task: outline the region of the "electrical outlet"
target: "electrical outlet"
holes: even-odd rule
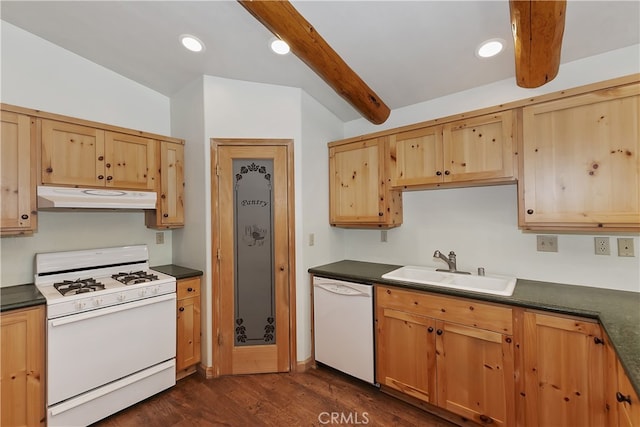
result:
[[[634,243],[633,238],[617,238],[618,248],[618,257],[634,257]]]
[[[156,232],[156,244],[164,244],[164,233],[162,232]]]
[[[550,252],[558,252],[557,236],[553,235],[537,235],[537,251]]]
[[[610,255],[610,248],[609,237],[594,237],[595,253],[597,255]]]

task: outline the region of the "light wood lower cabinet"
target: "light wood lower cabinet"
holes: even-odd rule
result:
[[[514,368],[511,309],[463,299],[451,298],[421,292],[376,286],[377,380],[380,384],[478,423],[505,426],[513,425],[515,418],[514,384],[513,373]]]
[[[618,427],[635,427],[640,426],[640,399],[626,374],[622,365],[618,360],[616,369],[617,373],[617,387],[615,391],[615,399],[617,408],[618,420]]]
[[[0,157],[2,174],[0,209],[0,229],[2,235],[25,235],[32,234],[37,226],[36,181],[36,149],[35,118],[25,115],[7,111],[2,111],[1,118]]]
[[[182,279],[177,281],[177,330],[176,365],[177,377],[181,378],[194,372],[196,368],[196,364],[200,362],[201,358],[201,326],[200,322],[201,318],[200,298],[201,282],[200,276],[194,278]]]
[[[44,362],[45,346],[45,306],[39,306],[33,308],[21,309],[5,312],[0,315],[0,336],[2,344],[0,348],[0,385],[1,389],[0,426],[45,426],[45,379]]]
[[[606,372],[605,357],[605,340],[599,324],[585,319],[563,317],[535,312],[524,312],[524,356],[525,410],[526,426],[589,427],[598,427],[607,425],[607,406],[605,396],[605,375],[616,375],[611,372]]]

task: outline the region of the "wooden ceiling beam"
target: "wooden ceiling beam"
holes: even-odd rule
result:
[[[566,0],[551,1],[547,0],[509,0],[510,12],[515,51],[516,80],[518,86],[526,88],[533,88],[541,86],[555,78],[559,70],[561,55],[561,49],[565,23]]]
[[[240,4],[277,37],[288,43],[293,53],[305,63],[363,116],[375,124],[383,124],[389,116],[391,110],[378,96],[346,63],[320,35],[308,21],[287,1],[237,0]]]

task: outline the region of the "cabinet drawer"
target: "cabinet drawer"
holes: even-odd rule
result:
[[[193,278],[185,279],[177,281],[177,298],[178,300],[191,297],[200,296],[200,278],[198,277]]]
[[[447,297],[423,292],[393,288],[381,286],[377,286],[376,296],[378,305],[441,320],[497,332],[509,335],[513,334],[512,308],[488,304],[462,298]]]

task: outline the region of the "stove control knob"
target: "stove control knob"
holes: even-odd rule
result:
[[[76,311],[77,310],[81,310],[85,308],[86,306],[86,301],[77,301],[75,304]]]
[[[120,303],[121,302],[125,301],[126,297],[124,293],[122,293],[118,295],[117,299]]]
[[[152,293],[154,294],[158,294],[159,292],[159,286],[156,286],[152,288]]]
[[[139,290],[139,296],[143,297],[147,295],[148,291],[148,289],[147,288],[143,288]]]
[[[101,305],[103,301],[103,299],[101,298],[94,298],[93,301],[93,305],[97,307]]]

